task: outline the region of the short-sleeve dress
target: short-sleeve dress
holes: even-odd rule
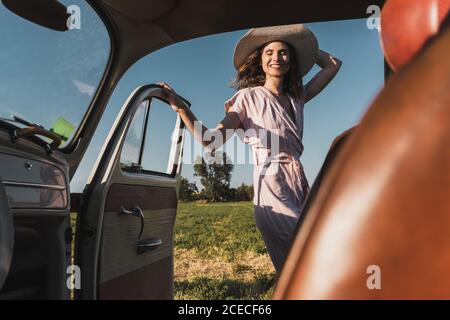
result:
[[[256,224],[261,233],[276,271],[280,272],[289,248],[300,214],[301,208],[309,191],[309,186],[300,159],[304,148],[302,143],[303,129],[303,100],[298,100],[288,96],[293,108],[295,119],[292,119],[273,94],[263,86],[241,89],[230,99],[225,102],[225,112],[237,112],[240,120],[240,130],[236,132],[244,143],[251,145],[254,164],[253,178],[254,186],[254,212]]]

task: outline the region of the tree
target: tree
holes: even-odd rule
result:
[[[179,196],[180,200],[185,201],[191,201],[195,200],[198,189],[195,183],[190,183],[187,178],[181,177],[180,186],[180,194]]]
[[[241,201],[249,201],[253,199],[253,185],[247,185],[243,183],[236,189],[236,200]]]
[[[194,164],[194,176],[200,176],[200,181],[204,188],[204,194],[207,199],[214,202],[219,201],[225,201],[229,199],[230,195],[230,187],[231,173],[233,170],[234,166],[229,158],[227,157],[225,152],[219,152],[217,150],[207,162],[202,158],[200,163]],[[217,159],[221,159],[221,161],[217,161]]]

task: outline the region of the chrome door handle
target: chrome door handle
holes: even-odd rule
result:
[[[137,206],[133,207],[133,209],[132,210],[128,210],[121,206],[121,207],[118,214],[120,216],[130,215],[133,216],[140,218],[140,223],[141,223],[139,235],[138,234],[137,240],[141,240],[140,239],[143,233],[144,227],[144,214],[141,208]]]
[[[162,245],[163,243],[162,239],[156,238],[151,238],[153,239],[149,239],[138,241],[137,246],[137,252],[138,254],[142,254],[148,251],[151,251],[156,249]]]

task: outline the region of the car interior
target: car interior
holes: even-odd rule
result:
[[[130,93],[111,128],[82,193],[71,193],[70,183],[87,149],[116,85],[128,69],[139,59],[168,45],[203,36],[261,26],[366,18],[368,5],[384,5],[384,0],[310,1],[151,0],[147,1],[90,0],[85,3],[104,25],[109,39],[110,50],[95,88],[78,85],[90,95],[88,104],[68,136],[63,135],[71,125],[59,120],[49,129],[17,114],[8,119],[0,118],[0,299],[173,299],[173,237],[181,170],[184,125],[177,116],[168,124],[177,138],[171,141],[167,164],[159,170],[144,168],[142,156],[151,109],[166,103],[161,88],[154,84],[145,84]],[[445,27],[416,59],[396,74],[386,62],[386,85],[359,124],[336,138],[303,209],[304,213],[289,255],[274,292],[274,299],[385,298],[449,297],[450,277],[439,277],[449,266],[450,241],[446,237],[448,221],[450,183],[449,109],[450,59],[441,53],[450,51],[450,28]],[[31,4],[24,0],[1,0],[5,14],[23,19],[36,28],[46,28],[63,35],[68,32],[68,2],[47,0]],[[366,268],[373,264],[381,266],[390,286],[381,292],[366,290]],[[77,278],[70,270],[71,265],[79,265],[81,277]],[[280,6],[288,8],[283,15],[269,14]],[[130,150],[130,160],[122,159],[123,150]],[[76,215],[76,228],[71,226],[72,215]],[[131,134],[142,135],[138,142],[132,139]],[[264,4],[265,10],[251,10]],[[135,122],[139,113],[141,126]]]

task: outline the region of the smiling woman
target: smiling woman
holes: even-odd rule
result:
[[[259,138],[250,143],[256,162],[253,181],[256,224],[262,235],[277,272],[281,271],[294,230],[301,213],[301,208],[309,191],[309,187],[300,158],[303,152],[303,115],[304,103],[310,100],[325,88],[340,70],[341,62],[336,58],[318,49],[318,42],[314,34],[303,24],[253,28],[238,41],[234,51],[234,62],[237,73],[236,86],[238,90],[225,104],[226,115],[216,128],[211,130],[200,124],[200,133],[194,124],[198,120],[191,110],[184,106],[183,102],[169,85],[163,83],[168,101],[174,111],[178,113],[189,130],[205,147],[210,148],[207,140],[201,137],[211,133],[222,137],[221,142],[232,136],[228,133],[239,128],[249,131],[257,131],[260,138],[270,132],[270,139]],[[316,62],[321,69],[303,88],[301,78],[307,74]],[[214,148],[221,147],[214,142]]]
[[[9,49],[0,51],[0,116],[5,121],[20,118],[30,123],[37,123],[60,136],[62,142],[60,147],[68,144],[75,131],[79,126],[96,91],[107,65],[110,49],[110,39],[105,26],[95,11],[84,1],[61,1],[55,9],[63,19],[47,19],[37,12],[39,5],[31,4],[29,10],[24,5],[20,7],[8,5],[17,3],[9,1],[0,7],[0,40],[3,47]],[[46,8],[41,8],[42,13],[54,12]],[[58,25],[46,23],[49,21],[59,21]]]

